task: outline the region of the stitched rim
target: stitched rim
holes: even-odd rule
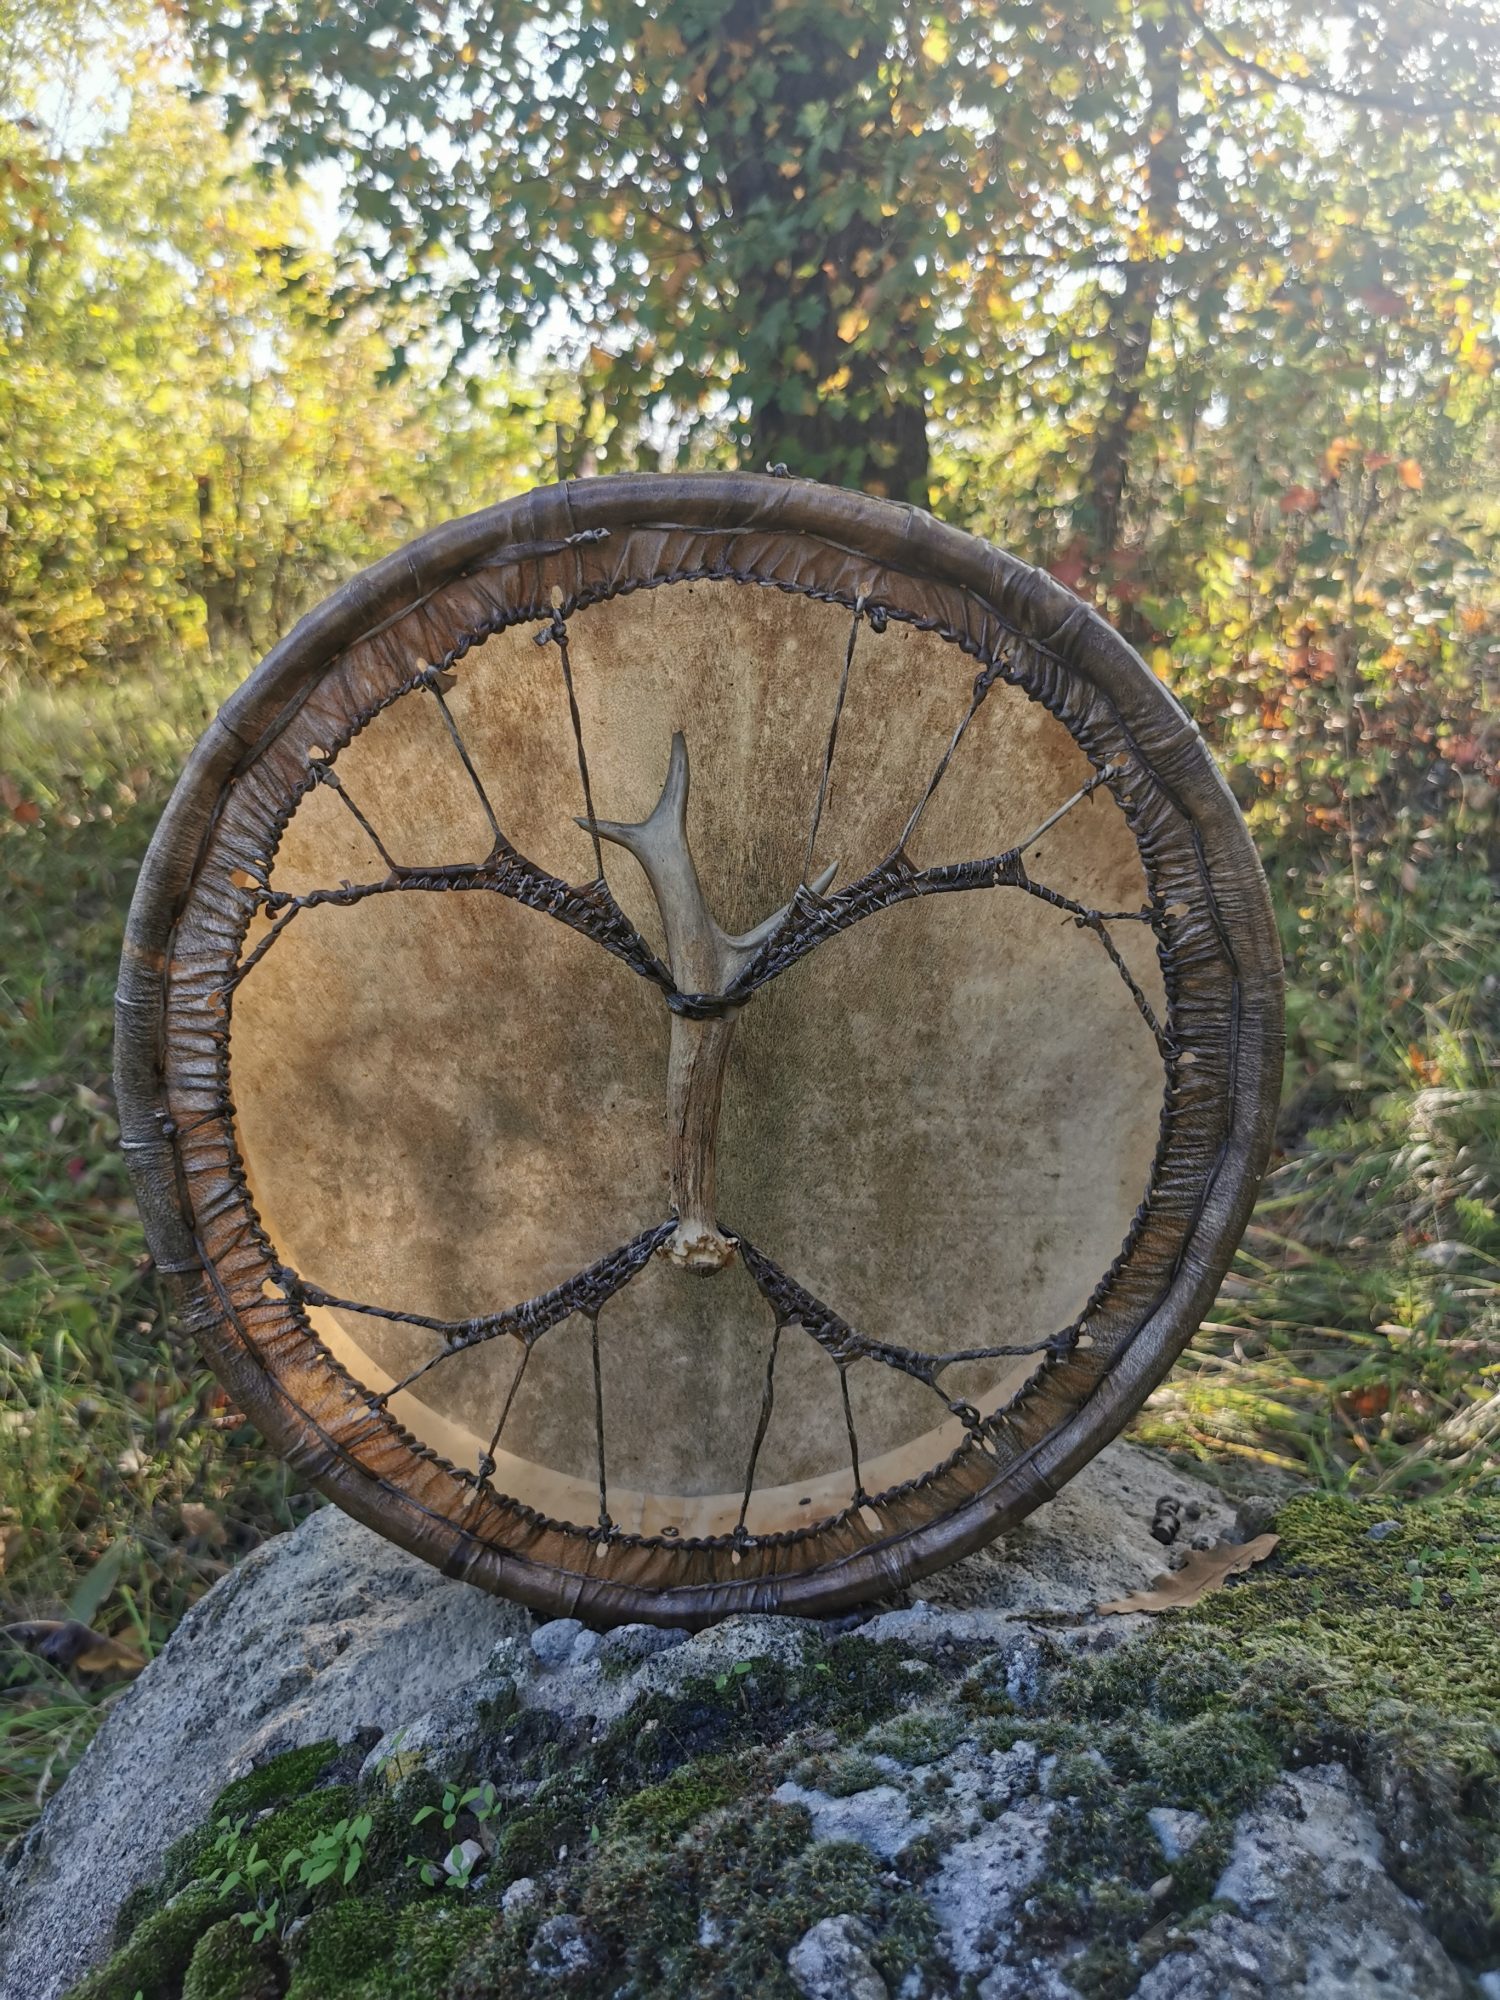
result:
[[[349,1512],[444,1570],[553,1614],[698,1625],[738,1610],[829,1613],[895,1589],[988,1541],[1041,1503],[1112,1437],[1170,1367],[1210,1305],[1246,1221],[1270,1147],[1281,1066],[1281,957],[1263,878],[1238,811],[1191,722],[1130,646],[1054,580],[916,510],[822,486],[755,475],[624,477],[545,489],[438,529],[355,578],[299,624],[227,703],[198,745],[167,807],[142,869],[128,924],[117,1007],[117,1091],[125,1146],[153,1255],[173,1287],[186,1324],[237,1401],[292,1463]],[[419,671],[510,625],[550,618],[555,586],[565,610],[692,577],[752,582],[847,605],[872,596],[893,616],[937,632],[1044,703],[1111,779],[1145,864],[1163,942],[1171,1041],[1161,1140],[1150,1189],[1125,1246],[1088,1303],[1088,1343],[1052,1355],[998,1421],[1002,1464],[965,1446],[919,1479],[827,1520],[746,1542],[625,1537],[600,1548],[596,1534],[485,1493],[371,1404],[321,1345],[296,1301],[264,1295],[277,1258],[254,1212],[236,1150],[229,1092],[227,979],[240,952],[251,909],[233,873],[269,856],[309,780],[309,745],[335,753],[374,714],[414,685]]]

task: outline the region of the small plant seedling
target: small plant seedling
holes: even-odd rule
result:
[[[499,1801],[495,1786],[487,1782],[461,1791],[456,1784],[445,1787],[441,1805],[426,1805],[414,1813],[411,1824],[415,1827],[440,1814],[444,1832],[452,1833],[461,1815],[468,1813],[480,1826],[483,1846],[492,1847],[493,1843],[482,1831],[499,1810]],[[473,1871],[481,1857],[463,1857],[463,1842],[454,1844],[441,1864],[424,1857],[407,1854],[406,1865],[415,1868],[424,1886],[435,1887],[442,1885],[459,1890],[468,1889]]]
[[[445,1788],[441,1807],[430,1805],[422,1807],[414,1816],[411,1823],[415,1827],[441,1811],[444,1831],[452,1832],[460,1815],[466,1811],[481,1824],[492,1817],[499,1807],[494,1785],[487,1782],[460,1793],[453,1785]]]

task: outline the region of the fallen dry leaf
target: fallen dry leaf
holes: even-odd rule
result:
[[[1223,1588],[1228,1578],[1265,1560],[1275,1550],[1280,1538],[1274,1534],[1263,1534],[1244,1544],[1220,1543],[1207,1550],[1192,1550],[1183,1569],[1161,1573],[1149,1588],[1097,1607],[1101,1615],[1143,1613],[1154,1614],[1191,1605],[1204,1596]]]
[[[119,1640],[98,1633],[80,1621],[43,1620],[0,1626],[0,1636],[63,1670],[138,1672],[146,1664],[144,1656]]]
[[[190,1536],[215,1544],[223,1542],[226,1536],[226,1528],[222,1517],[209,1507],[201,1503],[183,1502],[179,1510],[183,1527]]]

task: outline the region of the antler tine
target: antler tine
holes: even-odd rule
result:
[[[778,931],[793,909],[796,901],[795,896],[749,931],[734,937],[723,937],[724,943],[734,954],[738,962],[736,970],[741,969],[764,943]],[[809,895],[821,897],[837,874],[839,864],[835,860],[806,885]]]
[[[625,848],[642,867],[660,912],[673,978],[682,993],[724,995],[764,942],[781,928],[794,904],[788,903],[740,937],[726,934],[715,921],[704,894],[689,845],[686,820],[691,767],[684,735],[675,731],[662,790],[650,816],[638,823],[580,819],[585,830]],[[714,1211],[716,1137],[725,1066],[738,1008],[728,1008],[706,1020],[672,1015],[668,1064],[668,1144],[677,1226],[663,1253],[682,1268],[707,1273],[720,1269],[735,1255],[734,1241],[718,1229]],[[808,887],[819,896],[834,876],[830,866]]]

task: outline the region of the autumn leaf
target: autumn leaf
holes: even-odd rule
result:
[[[1281,1539],[1276,1534],[1263,1534],[1244,1544],[1220,1543],[1209,1549],[1191,1551],[1183,1569],[1161,1573],[1149,1588],[1097,1607],[1101,1615],[1156,1614],[1194,1604],[1204,1596],[1222,1589],[1229,1578],[1268,1558]]]
[[[1350,1390],[1336,1399],[1339,1412],[1350,1422],[1369,1422],[1384,1414],[1390,1406],[1390,1388],[1387,1382],[1374,1382]]]
[[[1319,504],[1319,495],[1315,490],[1303,485],[1293,485],[1282,494],[1278,503],[1280,511],[1285,515],[1312,512]]]
[[[1399,461],[1396,468],[1398,478],[1402,486],[1413,491],[1421,491],[1423,487],[1423,472],[1419,462],[1412,458],[1407,458]]]
[[[94,1673],[108,1671],[136,1673],[146,1665],[145,1657],[135,1649],[76,1620],[61,1621],[45,1620],[18,1623],[0,1627],[0,1636],[59,1669]]]
[[[222,1543],[226,1536],[226,1528],[222,1517],[213,1509],[201,1503],[185,1502],[180,1505],[179,1513],[183,1527],[190,1536],[212,1544]]]

